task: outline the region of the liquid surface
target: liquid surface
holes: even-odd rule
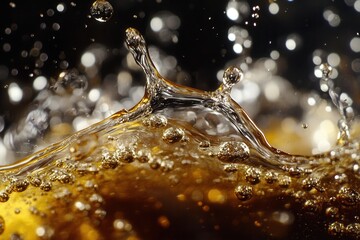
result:
[[[338,146],[330,152],[312,156],[300,156],[290,155],[272,147],[244,110],[231,99],[230,92],[235,83],[241,81],[243,74],[237,67],[230,67],[224,72],[222,85],[214,92],[205,92],[176,85],[165,79],[158,73],[148,54],[145,41],[136,29],[129,28],[126,32],[126,43],[136,62],[142,67],[147,79],[144,97],[133,109],[122,111],[14,164],[0,167],[0,236],[6,239],[217,239],[243,238],[252,239],[308,239],[331,238],[356,239],[360,234],[360,195],[359,191],[360,155],[358,139],[350,135],[350,115],[342,114]],[[323,73],[330,70],[323,64]]]

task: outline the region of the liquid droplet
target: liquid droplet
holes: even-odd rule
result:
[[[238,68],[234,66],[230,66],[224,71],[223,78],[223,84],[224,90],[230,91],[233,86],[242,80],[243,76],[243,72]]]
[[[114,11],[112,6],[108,1],[104,0],[96,0],[92,5],[90,9],[90,13],[93,18],[100,22],[107,22],[112,16]]]
[[[327,78],[328,79],[331,74],[333,69],[332,68],[328,63],[322,63],[319,68],[321,70],[323,78]]]
[[[308,124],[304,123],[303,122],[302,127],[303,129],[307,129],[308,128]]]

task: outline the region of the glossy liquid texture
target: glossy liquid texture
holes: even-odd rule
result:
[[[339,144],[332,152],[311,156],[294,156],[273,148],[242,108],[230,98],[231,87],[243,78],[242,70],[230,66],[224,73],[222,85],[213,92],[205,92],[176,85],[161,76],[150,59],[144,39],[137,30],[130,28],[126,32],[126,43],[135,60],[142,68],[147,78],[144,98],[133,108],[121,111],[106,119],[12,165],[1,167],[0,200],[0,235],[6,239],[20,237],[27,239],[219,239],[239,238],[256,239],[262,238],[281,239],[357,238],[360,234],[360,196],[359,192],[360,156],[358,139],[352,139],[349,132],[339,133]],[[342,114],[346,127],[350,129],[350,121]]]

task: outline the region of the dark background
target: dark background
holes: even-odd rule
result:
[[[119,54],[114,56],[100,69],[104,76],[108,72],[116,71],[118,62],[124,55],[123,41],[125,29],[130,26],[139,29],[145,36],[148,43],[155,45],[168,54],[177,57],[178,65],[189,74],[187,84],[205,90],[213,90],[219,85],[215,75],[227,62],[237,56],[232,50],[232,46],[227,38],[227,33],[230,26],[237,25],[247,29],[252,39],[253,44],[249,54],[252,58],[269,57],[271,50],[278,50],[284,59],[280,74],[294,84],[298,90],[318,89],[318,82],[313,73],[312,53],[316,49],[338,53],[341,57],[341,75],[338,77],[352,83],[349,88],[356,94],[359,83],[359,72],[352,71],[350,65],[352,60],[360,57],[358,53],[354,53],[349,46],[350,40],[360,32],[360,13],[354,10],[351,0],[308,0],[276,1],[280,7],[279,15],[271,15],[268,10],[270,1],[247,1],[250,7],[259,6],[259,18],[255,19],[249,15],[243,22],[236,23],[228,19],[225,12],[228,1],[221,0],[187,0],[183,1],[129,0],[110,1],[114,8],[114,14],[108,22],[102,23],[95,20],[88,15],[92,1],[78,1],[21,0],[16,1],[0,1],[0,69],[0,114],[8,125],[16,119],[18,113],[30,103],[35,94],[31,88],[33,79],[39,74],[50,78],[58,75],[65,68],[60,64],[65,59],[68,63],[67,69],[78,67],[81,54],[93,42],[104,44],[109,49],[119,49]],[[149,23],[152,16],[161,10],[167,10],[178,16],[182,22],[178,32],[178,43],[162,43],[150,32]],[[30,51],[36,41],[42,42],[42,51],[47,53],[48,59],[41,68],[35,66],[36,58],[31,56],[21,57],[22,50]],[[21,103],[13,104],[8,101],[7,87],[10,82],[15,82],[26,91]],[[284,44],[286,37],[292,33],[299,34],[302,38],[302,45],[294,51],[288,51]],[[331,9],[341,17],[341,24],[337,27],[331,27],[323,16],[324,9]],[[60,13],[55,8],[60,3],[64,3],[66,10]],[[11,50],[7,52],[2,49],[5,43],[11,44]],[[57,23],[61,26],[57,32],[52,29],[52,23]],[[11,34],[5,34],[5,28],[12,28]],[[53,8],[54,14],[50,17],[47,11]],[[45,29],[40,28],[41,23],[47,24]],[[12,74],[12,69],[17,69],[18,74]],[[245,26],[245,20],[250,23]],[[256,21],[256,28],[252,25]]]

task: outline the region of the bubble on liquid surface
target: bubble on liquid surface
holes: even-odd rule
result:
[[[238,199],[242,201],[250,200],[252,198],[253,194],[253,188],[251,186],[245,185],[240,185],[235,188],[235,194]]]
[[[359,203],[360,199],[360,194],[356,191],[355,190],[345,186],[343,187],[341,187],[337,195],[337,198],[340,203],[346,206],[353,206]]]
[[[90,13],[93,18],[100,22],[107,22],[112,16],[114,11],[112,6],[108,1],[104,0],[96,0],[92,5],[90,9]]]
[[[4,232],[5,228],[5,221],[1,215],[0,217],[0,235]]]
[[[218,153],[217,155],[218,159],[224,162],[231,163],[241,162],[249,158],[250,152],[250,151],[248,147],[244,142],[228,141],[229,142],[224,142],[220,144]]]
[[[180,141],[185,137],[185,133],[183,129],[179,128],[169,127],[171,128],[166,129],[163,134],[162,139],[167,143],[175,143]]]

